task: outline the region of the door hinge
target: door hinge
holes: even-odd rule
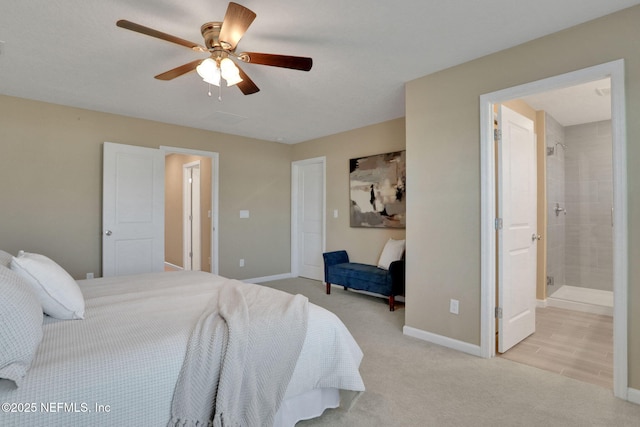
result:
[[[503,222],[502,218],[495,218],[495,229],[498,230],[502,229],[503,227]]]
[[[495,318],[500,319],[502,319],[502,308],[498,307],[495,307]]]

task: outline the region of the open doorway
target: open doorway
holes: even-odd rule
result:
[[[535,123],[538,147],[537,159],[539,177],[537,190],[538,231],[542,237],[538,244],[536,331],[505,352],[498,350],[504,358],[612,389],[613,385],[613,251],[612,227],[613,181],[611,120],[610,77],[590,82],[552,91],[544,92],[504,103],[532,118]]]
[[[165,270],[200,270],[214,273],[218,272],[217,237],[217,153],[212,153],[168,147],[161,147],[165,153]]]
[[[517,99],[523,99],[534,94],[569,87],[611,77],[612,147],[613,181],[613,272],[614,305],[613,338],[614,346],[613,389],[616,396],[626,399],[627,391],[627,339],[626,332],[627,324],[626,294],[628,290],[627,278],[626,181],[626,154],[623,61],[620,60],[563,75],[481,96],[482,158],[481,170],[482,176],[482,218],[483,222],[482,235],[482,325],[481,350],[484,357],[491,357],[495,355],[495,332],[496,316],[502,308],[496,304],[496,289],[498,265],[496,234],[498,226],[495,210],[496,203],[501,196],[497,190],[495,177],[496,163],[496,153],[493,140],[493,109],[494,105]],[[546,288],[542,288],[542,296],[538,292],[537,299],[545,301]],[[546,150],[546,146],[541,146],[542,150]]]

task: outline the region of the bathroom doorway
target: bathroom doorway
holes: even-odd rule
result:
[[[482,183],[483,229],[482,240],[482,293],[483,297],[481,349],[486,358],[495,356],[495,317],[500,311],[496,303],[496,269],[497,255],[495,235],[498,225],[495,212],[496,201],[501,195],[496,193],[495,176],[495,149],[493,141],[493,107],[510,100],[522,100],[536,94],[574,86],[611,77],[612,149],[613,179],[613,222],[612,279],[614,295],[613,314],[613,346],[615,350],[613,357],[613,394],[626,400],[627,388],[627,309],[625,303],[628,287],[627,279],[626,178],[626,154],[623,61],[619,60],[499,91],[482,95],[480,99],[482,133],[481,138],[483,156],[481,165]],[[546,299],[546,282],[537,285],[537,297],[541,309],[557,309],[554,307],[544,307]],[[555,203],[548,207],[545,199],[543,214],[537,216],[549,219],[549,209],[555,208]],[[546,157],[546,152],[541,156],[540,151],[548,149],[546,143],[539,146],[538,158]],[[547,233],[545,224],[537,227],[540,234]],[[538,271],[537,277],[546,281],[546,269],[542,275]],[[568,207],[559,205],[558,209],[565,209],[569,215]],[[554,144],[554,150],[563,148]],[[564,215],[564,211],[559,210],[559,216]],[[539,138],[543,133],[537,132]],[[563,142],[569,150],[569,145]]]
[[[539,189],[544,208],[542,254],[538,270],[543,282],[540,304],[536,311],[537,319],[536,332],[502,357],[552,371],[568,377],[595,384],[611,389],[613,384],[613,182],[610,77],[520,99],[537,112],[538,143],[543,144],[540,169],[544,172],[544,187]]]
[[[613,389],[613,242],[612,237],[613,175],[612,154],[610,78],[595,81],[519,99],[521,107],[534,109],[539,148],[538,167],[543,184],[538,189],[538,203],[543,216],[539,222],[539,231],[543,238],[539,250],[538,275],[539,285],[535,332],[520,343],[502,355],[506,359],[534,366],[572,378]]]

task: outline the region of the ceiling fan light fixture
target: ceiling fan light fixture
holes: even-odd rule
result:
[[[223,58],[220,63],[220,68],[222,77],[226,80],[228,86],[232,86],[239,83],[243,81],[243,80],[240,76],[239,70],[233,61],[228,58]]]
[[[205,82],[218,86],[220,85],[220,78],[221,74],[216,61],[211,58],[207,58],[200,63],[196,68],[197,73],[202,77]]]
[[[214,21],[203,24],[200,29],[201,34],[204,40],[204,46],[124,19],[115,22],[118,27],[186,47],[197,52],[208,53],[211,57],[203,60],[197,59],[154,76],[158,80],[168,81],[196,70],[199,75],[206,83],[220,87],[220,79],[224,78],[228,86],[236,85],[244,95],[256,94],[260,90],[246,73],[236,65],[234,61],[305,71],[310,71],[313,62],[312,58],[275,54],[270,54],[255,52],[235,53],[238,43],[256,17],[255,12],[235,2],[230,2],[223,21]],[[236,58],[232,62],[229,57]]]

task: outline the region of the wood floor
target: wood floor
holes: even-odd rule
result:
[[[563,375],[568,377],[602,386],[609,389],[613,389],[613,317],[551,307],[536,309],[536,332],[500,356],[507,359]]]

